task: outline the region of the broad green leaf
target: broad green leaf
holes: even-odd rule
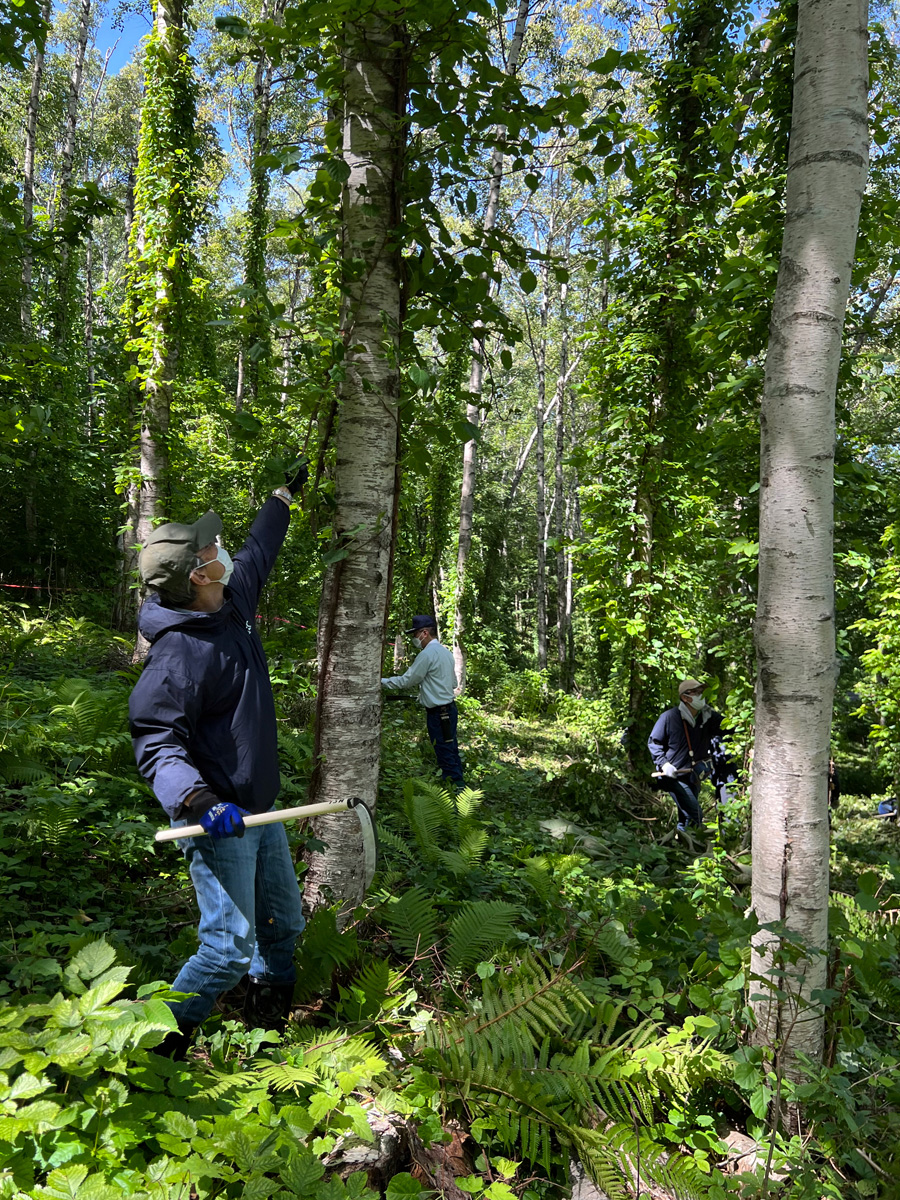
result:
[[[408,1173],[402,1172],[392,1176],[385,1193],[387,1200],[403,1200],[408,1197],[417,1197],[423,1192],[423,1186]]]
[[[290,1188],[299,1196],[303,1197],[314,1194],[316,1186],[325,1174],[325,1167],[321,1160],[303,1147],[291,1155],[286,1165],[280,1169],[279,1176],[286,1186]]]
[[[71,974],[87,981],[95,978],[111,967],[115,960],[115,951],[105,940],[97,940],[81,948],[73,958],[65,973],[66,979]]]

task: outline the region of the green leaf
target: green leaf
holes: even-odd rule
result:
[[[423,1186],[408,1173],[402,1172],[392,1176],[385,1193],[387,1200],[402,1200],[402,1198],[419,1196],[423,1191]]]
[[[351,172],[350,166],[343,158],[335,157],[326,159],[323,163],[323,168],[334,182],[341,185],[349,179]]]
[[[519,284],[525,294],[531,294],[536,290],[537,284],[537,279],[534,273],[530,270],[526,270],[519,276]]]
[[[107,970],[115,961],[115,950],[104,940],[100,939],[85,946],[74,956],[65,973],[66,982],[73,975],[85,981],[93,979]]]
[[[248,433],[257,434],[261,431],[263,427],[261,422],[251,414],[246,412],[236,412],[231,414],[231,420]]]
[[[459,441],[464,443],[474,439],[479,441],[480,437],[480,429],[466,419],[461,419],[453,423],[453,428]]]
[[[761,1085],[751,1095],[749,1103],[752,1111],[758,1118],[763,1119],[766,1117],[773,1093],[767,1085]]]
[[[734,1080],[737,1086],[746,1091],[752,1090],[759,1085],[760,1079],[760,1069],[755,1065],[748,1062],[737,1062],[734,1068]]]
[[[613,47],[609,47],[601,57],[591,62],[588,66],[588,70],[601,74],[607,74],[616,69],[622,57],[622,52]]]
[[[708,987],[698,984],[690,986],[689,993],[689,997],[692,1003],[698,1008],[703,1009],[710,1007],[712,1000],[712,995]]]
[[[229,14],[215,16],[215,25],[217,30],[237,39],[244,38],[250,36],[251,30],[248,22],[238,16]]]

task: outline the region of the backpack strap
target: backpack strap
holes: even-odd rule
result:
[[[695,765],[695,758],[689,731],[688,725],[684,717],[682,715],[682,722],[691,762],[693,769]]]

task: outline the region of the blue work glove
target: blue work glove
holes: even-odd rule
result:
[[[231,802],[219,802],[200,815],[199,822],[208,835],[214,839],[219,839],[232,836],[243,837],[245,830],[243,818],[246,812]]]

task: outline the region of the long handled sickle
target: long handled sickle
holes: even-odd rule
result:
[[[365,802],[356,796],[345,800],[329,803],[321,803],[244,816],[244,825],[249,828],[274,823],[279,823],[321,815],[353,812],[357,816],[363,843],[365,888],[369,887],[375,872],[377,853],[375,828],[372,816]],[[154,840],[159,843],[175,841],[183,838],[207,836],[206,832],[200,824],[157,830]]]

